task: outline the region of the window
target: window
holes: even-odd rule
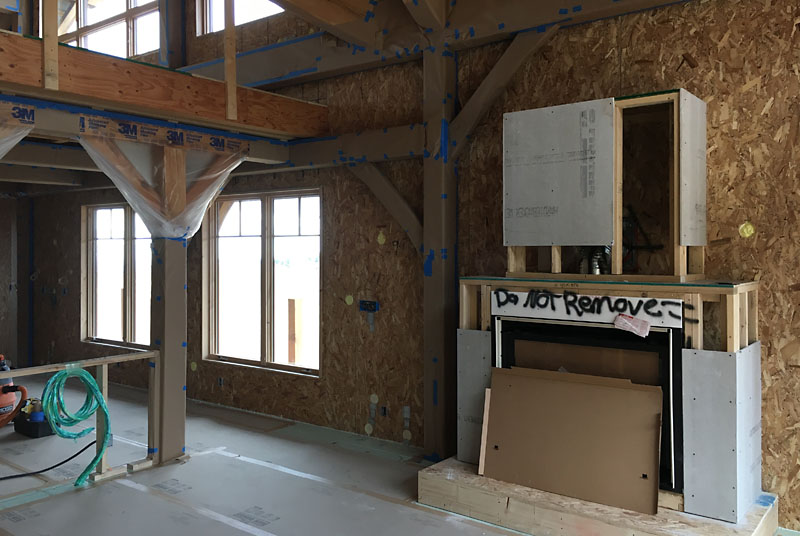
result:
[[[84,207],[85,223],[85,269],[86,279],[85,298],[84,339],[128,343],[146,346],[150,344],[151,267],[152,258],[151,237],[140,217],[128,206],[115,205],[98,207]]]
[[[120,57],[126,57],[147,53],[158,49],[160,42],[160,22],[158,8],[159,1],[133,0],[59,0],[59,40],[68,44],[80,46],[94,51]]]
[[[197,35],[216,32],[224,30],[225,23],[224,16],[224,8],[225,0],[198,0],[197,7]],[[281,7],[267,0],[234,0],[234,21],[237,26],[245,23],[264,18],[283,12]]]
[[[211,233],[208,252],[210,284],[209,323],[211,328],[210,353],[220,359],[291,370],[319,371],[321,212],[319,191],[304,191],[219,199],[210,211],[206,224]]]

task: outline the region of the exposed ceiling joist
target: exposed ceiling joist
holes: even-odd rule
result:
[[[433,31],[442,30],[445,26],[447,19],[447,10],[450,3],[449,0],[403,0],[406,7],[418,25],[427,31]]]
[[[81,171],[98,172],[99,170],[89,156],[82,148],[73,146],[54,144],[23,141],[9,151],[4,158],[0,160],[0,164],[12,164],[22,166],[30,166]]]
[[[275,3],[310,23],[320,27],[343,40],[363,47],[374,48],[379,41],[381,33],[375,22],[374,6],[368,2],[357,0],[275,0]]]

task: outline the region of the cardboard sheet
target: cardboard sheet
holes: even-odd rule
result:
[[[485,476],[541,490],[649,514],[657,512],[662,393],[660,387],[633,384],[628,380],[515,368],[511,369],[494,369],[486,441]]]

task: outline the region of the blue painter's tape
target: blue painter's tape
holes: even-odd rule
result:
[[[155,362],[149,361],[151,362],[148,362],[149,367],[151,368],[155,368],[156,366]]]
[[[388,160],[389,158],[387,154],[385,153],[384,152],[383,157],[384,159]]]
[[[187,346],[187,342],[185,341],[183,341],[181,345],[184,348],[188,347]]]
[[[578,12],[582,11],[582,7],[581,5],[577,5],[572,8],[573,13],[574,12]]]
[[[440,153],[442,157],[444,164],[448,162],[449,133],[449,122],[444,118],[442,119],[441,128]]]
[[[425,33],[431,33],[433,32],[433,28],[426,28],[425,31]]]
[[[446,50],[442,52],[442,56],[447,57],[454,57],[454,54],[451,52],[447,50]]]
[[[475,37],[475,32],[474,27],[470,26],[469,29],[469,33],[470,37]]]
[[[150,454],[154,454],[158,452],[158,448],[149,448],[148,446],[147,453]]]
[[[434,406],[438,406],[438,382],[437,380],[433,380],[433,394],[432,392],[433,398],[433,402]]]
[[[448,251],[446,248],[442,248],[440,252],[440,253],[442,260],[447,260],[448,256]]]
[[[161,296],[159,295],[160,296],[156,296],[156,301],[159,302],[161,301]]]
[[[442,461],[443,461],[443,459],[438,453],[434,452],[433,454],[427,455],[424,456],[424,459],[433,463],[438,463]]]
[[[182,448],[182,452],[185,453],[186,449],[186,448],[184,445]]]
[[[423,154],[425,158],[429,158],[430,156],[430,152],[426,149],[425,149]]]
[[[776,500],[775,496],[767,494],[761,494],[757,500],[756,499],[756,503],[760,506],[772,506]]]
[[[499,23],[498,25],[498,29],[501,30],[505,28],[505,23]]]
[[[161,345],[161,341],[160,339],[156,339],[155,342],[156,345],[159,346]]]
[[[560,15],[565,15],[569,13],[569,10],[565,8],[562,8],[558,10]]]
[[[186,385],[183,385],[182,388],[183,391],[186,391],[187,389]]]
[[[448,197],[446,193],[442,193],[444,194],[441,194],[441,198],[443,199],[447,199],[447,197]]]
[[[428,254],[424,262],[423,269],[425,277],[432,277],[433,264],[435,257],[434,249],[430,249]]]
[[[455,29],[454,32],[454,36],[456,40],[460,39],[460,31],[457,29]]]

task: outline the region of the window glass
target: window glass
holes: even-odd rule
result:
[[[150,345],[151,296],[152,256],[152,241],[148,230],[139,216],[135,214],[134,223],[134,320],[134,335],[133,342],[139,344]]]
[[[283,12],[282,8],[272,2],[265,0],[234,0],[234,22],[237,26],[245,23],[264,18]],[[215,32],[224,30],[225,23],[224,16],[224,0],[208,0],[208,32]]]
[[[126,11],[126,0],[87,0],[84,5],[85,7],[86,18],[84,26],[93,24],[102,21]]]
[[[124,208],[98,210],[95,214],[94,270],[95,326],[95,337],[112,340],[123,340],[124,272]],[[122,235],[119,234],[120,221],[122,226]]]
[[[84,36],[84,47],[90,50],[119,57],[127,57],[127,38],[126,23],[123,21],[105,27],[94,32],[89,33]]]
[[[159,12],[155,11],[139,17],[134,20],[135,46],[135,54],[138,55],[153,51],[158,49],[160,44],[160,27]]]
[[[226,356],[261,361],[262,357],[261,339],[262,331],[261,291],[262,249],[261,200],[223,201],[218,202],[217,277],[218,300],[217,319],[218,354]]]
[[[309,196],[301,198],[300,225],[301,235],[320,235],[320,200],[319,196]]]
[[[75,0],[60,0],[58,10],[58,34],[60,35],[72,32],[77,30],[77,20],[76,16],[77,12],[77,6]]]
[[[296,196],[291,198],[279,198],[274,200],[273,205],[273,234],[277,236],[290,236],[299,234],[299,209],[298,202],[299,200]]]

